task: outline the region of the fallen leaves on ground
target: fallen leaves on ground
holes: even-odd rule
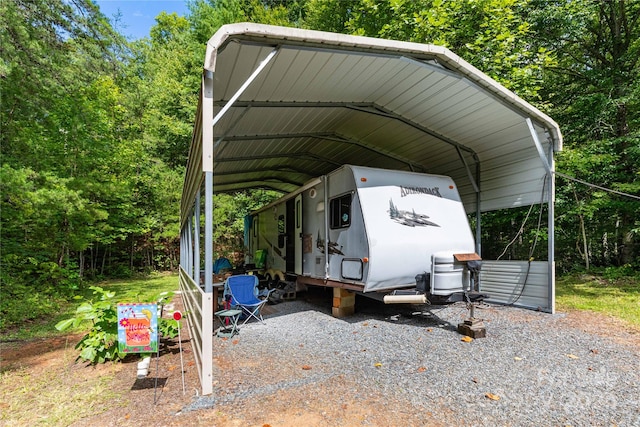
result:
[[[310,370],[313,368],[309,365],[303,365],[302,368],[304,370]]]
[[[492,393],[487,393],[486,392],[485,397],[491,400],[497,401],[500,400],[500,396],[496,395]]]
[[[579,357],[573,354],[567,354],[567,358],[568,357],[572,359],[579,359]]]
[[[472,342],[473,340],[474,339],[468,336],[465,336],[461,338],[461,341],[465,342],[469,343],[467,342]]]
[[[373,365],[377,368],[380,368],[382,365],[382,363],[378,362]]]
[[[428,369],[425,367],[420,367],[416,370],[419,372],[424,372]]]

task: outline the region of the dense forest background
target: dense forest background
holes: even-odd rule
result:
[[[17,300],[33,318],[55,307],[55,299],[71,295],[84,282],[178,267],[179,201],[196,108],[206,42],[222,24],[247,21],[444,45],[556,120],[564,133],[565,148],[557,157],[556,242],[558,271],[615,267],[640,270],[640,0],[458,0],[193,0],[187,16],[160,13],[148,37],[130,42],[121,36],[117,17],[105,17],[91,0],[16,0],[0,2],[1,244],[0,327],[12,323],[10,305]],[[544,209],[537,207],[483,214],[483,257],[524,259],[537,256],[533,243],[546,248]],[[256,191],[216,196],[216,249],[221,256],[242,249],[242,216],[275,197],[273,193]]]

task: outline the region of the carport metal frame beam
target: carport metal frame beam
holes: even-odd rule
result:
[[[418,124],[392,111],[370,102],[309,102],[305,101],[297,102],[275,101],[277,102],[265,101],[236,101],[234,107],[277,108],[345,108],[366,113],[401,121],[406,124],[441,141],[457,147],[476,156],[475,151],[466,146],[424,126]],[[215,105],[227,105],[229,101],[217,101]]]
[[[367,145],[357,140],[348,138],[333,132],[306,132],[302,133],[274,134],[263,134],[228,136],[224,138],[226,142],[242,141],[263,140],[292,139],[300,139],[304,138],[321,139],[343,143],[357,146],[393,160],[405,164],[413,171],[417,168],[423,171],[426,170],[424,166],[413,162],[400,156],[395,156],[388,153],[375,147]]]

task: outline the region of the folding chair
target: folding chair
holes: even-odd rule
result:
[[[224,293],[231,296],[231,306],[241,309],[243,313],[246,317],[240,326],[242,326],[252,318],[254,318],[265,325],[261,312],[262,307],[268,302],[268,292],[264,299],[257,298],[258,290],[257,286],[259,282],[257,276],[251,275],[235,275],[227,278],[225,282],[225,289]]]

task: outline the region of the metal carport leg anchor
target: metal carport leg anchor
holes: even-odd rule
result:
[[[457,325],[457,330],[460,334],[474,338],[482,338],[486,337],[486,328],[483,319],[479,319],[475,317],[475,307],[478,302],[482,302],[488,296],[479,292],[479,275],[482,264],[480,260],[466,260],[466,266],[470,274],[470,279],[471,283],[470,290],[465,292],[464,295],[469,311],[469,317]]]

